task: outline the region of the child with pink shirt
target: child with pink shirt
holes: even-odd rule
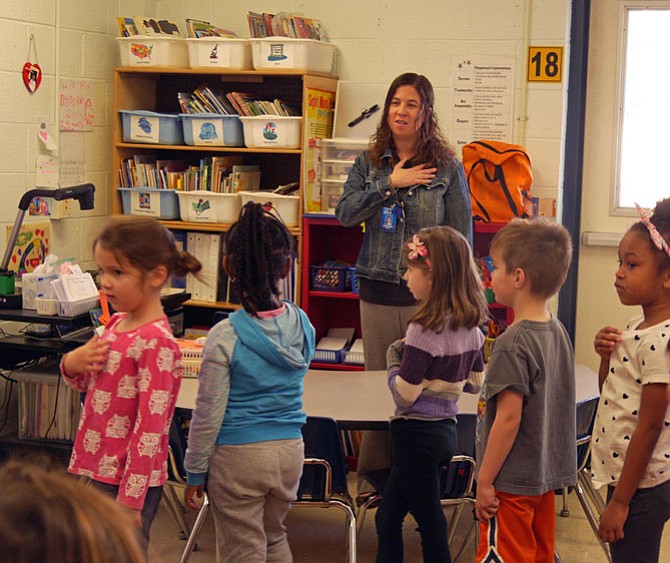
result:
[[[72,473],[89,477],[97,487],[116,497],[120,504],[135,512],[135,517],[148,543],[150,526],[161,499],[162,484],[167,480],[168,433],[181,380],[181,355],[160,302],[160,290],[173,272],[179,276],[200,270],[201,265],[193,256],[176,248],[173,234],[153,218],[119,216],[111,219],[93,244],[94,256],[98,266],[101,288],[115,311],[102,336],[95,336],[85,344],[65,355],[61,363],[61,371],[67,384],[87,394],[68,470]]]

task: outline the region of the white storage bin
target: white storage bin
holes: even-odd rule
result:
[[[253,63],[254,68],[258,70],[267,69],[298,69],[328,74],[332,72],[335,45],[331,43],[309,39],[299,39],[283,37],[250,38]]]
[[[151,67],[188,67],[188,52],[184,39],[178,37],[158,36],[143,36],[117,37],[120,53],[121,66],[126,67],[130,66]]]
[[[229,146],[244,146],[243,126],[238,115],[227,115],[208,113],[200,113],[198,114],[180,114],[183,131],[183,135],[185,144],[190,145]]]
[[[337,164],[341,166],[351,166],[357,157],[363,150],[367,150],[369,146],[368,140],[364,139],[333,138],[329,139],[321,139],[321,159],[323,164]]]
[[[250,191],[239,192],[242,206],[251,201],[262,204],[271,203],[287,227],[297,227],[299,224],[299,207],[300,197],[297,195],[285,195],[275,194],[271,192],[263,191],[250,192]]]
[[[186,192],[181,191],[177,192],[181,219],[185,221],[223,223],[231,223],[236,221],[239,217],[241,206],[241,199],[239,194],[225,194],[199,190]]]
[[[244,135],[244,142],[247,147],[286,148],[300,148],[300,132],[302,121],[302,117],[290,117],[265,115],[263,116],[257,116],[239,117],[243,125]]]
[[[333,213],[342,196],[344,189],[344,182],[331,182],[322,180],[321,185],[321,211]]]
[[[213,68],[244,69],[252,69],[252,63],[251,48],[248,39],[219,37],[185,38],[188,49],[188,56],[189,66],[194,69]]]
[[[180,216],[179,203],[176,190],[139,187],[137,188],[127,188],[119,187],[118,189],[121,194],[122,202],[122,209],[124,214],[152,216],[158,219],[170,220],[179,219]]]
[[[325,180],[345,182],[348,177],[349,172],[353,166],[353,161],[345,161],[323,160],[321,164],[322,168],[321,177]]]
[[[98,306],[99,302],[99,298],[96,297],[92,298],[86,298],[81,300],[68,302],[58,301],[58,315],[65,317],[73,317],[86,314],[87,313]]]
[[[57,299],[49,298],[37,297],[35,299],[36,311],[38,315],[43,315],[50,316],[58,314],[58,303]]]
[[[123,142],[174,145],[184,144],[182,127],[179,115],[159,113],[145,110],[118,110],[122,117]]]

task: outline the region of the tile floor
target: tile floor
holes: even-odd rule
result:
[[[345,561],[345,547],[346,543],[344,531],[345,517],[343,512],[337,509],[302,508],[292,510],[288,517],[289,538],[294,556],[294,563],[320,563]],[[596,541],[575,495],[571,493],[568,498],[569,517],[557,517],[557,545],[563,563],[605,563],[606,559],[599,545]],[[150,547],[150,563],[177,563],[186,542],[179,540],[176,526],[166,511],[162,508],[157,516],[152,529],[152,539]],[[374,524],[374,511],[369,511],[363,530],[359,538],[357,553],[359,563],[372,563],[375,557],[376,539]],[[191,563],[215,563],[214,526],[209,515],[199,540],[199,548],[190,559]],[[412,521],[405,524],[405,563],[421,563],[419,536]],[[660,561],[670,561],[670,531],[666,531]],[[464,553],[458,562],[469,563],[474,561],[474,547]],[[556,496],[557,515],[562,507],[561,496]],[[350,474],[350,490],[354,490],[355,474]],[[464,512],[462,526],[467,525],[469,516]],[[194,519],[194,513],[188,513],[189,523]]]

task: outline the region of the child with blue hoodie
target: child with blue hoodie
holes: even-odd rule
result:
[[[225,237],[223,266],[240,298],[243,307],[212,328],[207,337],[199,379],[198,394],[189,432],[185,464],[188,476],[185,498],[186,505],[197,510],[196,496],[200,497],[206,479],[215,521],[220,554],[224,563],[292,562],[284,521],[291,502],[295,501],[305,453],[300,429],[307,419],[302,409],[303,379],[314,354],[315,332],[305,313],[291,302],[280,300],[277,285],[291,270],[294,239],[281,221],[258,204],[248,202]]]

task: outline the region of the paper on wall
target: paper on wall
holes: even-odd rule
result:
[[[59,176],[59,165],[58,158],[50,155],[37,155],[36,160],[35,186],[39,187],[58,188]]]
[[[84,183],[85,179],[84,156],[85,158],[84,143],[84,137],[83,133],[75,132],[65,132],[60,135],[60,152],[59,181],[60,187],[67,187]]]

